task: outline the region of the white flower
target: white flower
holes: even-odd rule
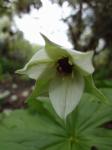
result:
[[[60,46],[50,41],[44,36],[43,36],[45,40],[46,43],[45,48],[41,48],[31,59],[25,66],[23,69],[17,71],[17,73],[26,74],[31,78],[38,80],[43,78],[44,79],[48,79],[49,76],[49,95],[52,105],[54,108],[56,112],[61,118],[65,119],[69,113],[73,111],[73,109],[77,106],[84,91],[85,86],[87,81],[88,82],[90,89],[97,91],[97,96],[101,95],[101,94],[96,88],[90,77],[94,70],[92,63],[93,52],[92,51],[84,53],[73,50],[63,48]]]

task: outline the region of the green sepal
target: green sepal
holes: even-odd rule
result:
[[[103,102],[107,104],[109,104],[109,102],[106,96],[98,89],[96,87],[93,80],[92,75],[88,75],[90,76],[86,76],[84,77],[85,81],[85,91],[95,96],[98,100],[98,101]]]

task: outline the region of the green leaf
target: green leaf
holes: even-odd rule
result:
[[[79,104],[75,110],[70,114],[69,114],[67,118],[66,123],[61,121],[62,120],[56,118],[55,113],[52,114],[55,117],[50,117],[45,113],[44,112],[40,113],[37,109],[37,113],[30,113],[26,110],[17,110],[12,112],[9,116],[5,116],[1,114],[0,125],[0,146],[1,150],[57,150],[91,150],[91,147],[94,146],[98,148],[98,150],[110,150],[112,147],[112,130],[106,129],[103,128],[102,124],[105,124],[104,123],[112,120],[112,107],[108,105],[105,105],[101,103],[98,103],[93,96],[88,94],[84,94]],[[112,89],[105,89],[101,90],[104,91],[106,96],[109,98],[110,103],[112,103],[112,99],[110,96],[112,92]],[[47,102],[42,101],[43,105],[41,106],[47,111],[50,109],[52,109],[50,104],[48,105],[44,104]],[[50,112],[52,113],[52,111],[48,111]]]
[[[35,149],[31,148],[30,149],[20,145],[20,144],[11,143],[9,142],[10,143],[6,142],[8,143],[4,142],[1,143],[0,141],[0,146],[1,150],[33,150]]]
[[[67,123],[68,130],[71,130],[72,128],[72,133],[78,137],[82,139],[83,138],[84,138],[82,141],[84,142],[84,139],[85,139],[86,139],[85,144],[92,146],[90,147],[95,146],[99,148],[101,147],[107,147],[105,149],[108,147],[108,149],[112,147],[112,138],[109,136],[112,135],[112,130],[109,130],[105,129],[105,132],[101,132],[104,130],[102,125],[107,122],[111,121],[112,119],[112,109],[111,105],[105,105],[96,101],[95,102],[95,97],[91,96],[92,95],[85,94],[82,99],[79,105],[75,111],[70,115],[69,115]],[[107,97],[109,97],[109,93],[110,95],[112,91],[112,89],[106,89],[104,90]],[[112,103],[112,99],[110,99],[110,103]],[[110,133],[110,134],[107,133],[111,132]],[[83,142],[83,146],[84,144]],[[101,149],[102,150],[102,148]]]
[[[64,141],[66,135],[65,134],[63,128],[51,120],[47,117],[42,115],[32,115],[27,112],[28,111],[20,110],[22,111],[17,111],[13,112],[11,116],[5,118],[1,124],[0,127],[0,142],[3,148],[5,148],[2,150],[16,150],[14,149],[23,150],[39,150],[43,148],[46,149],[47,149],[48,145],[49,147],[54,144],[54,145],[60,143]],[[5,146],[4,143],[7,145],[9,145],[9,147]],[[56,133],[60,132],[59,135]]]
[[[96,146],[99,150],[101,149],[102,150],[110,150],[110,147],[112,147],[112,131],[105,129],[101,129],[97,128],[99,129],[93,130],[94,138],[93,140]]]

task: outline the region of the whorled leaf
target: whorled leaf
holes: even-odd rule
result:
[[[98,148],[98,150],[110,150],[112,146],[112,130],[108,130],[103,128],[102,124],[111,120],[112,120],[112,107],[108,105],[104,105],[101,103],[97,103],[97,101],[93,101],[95,97],[91,96],[92,95],[85,94],[81,100],[80,104],[78,106],[67,118],[66,122],[60,121],[62,120],[57,120],[54,113],[52,113],[52,106],[49,102],[47,106],[45,103],[47,102],[42,101],[42,107],[45,109],[55,117],[53,118],[49,117],[44,111],[40,113],[37,108],[37,113],[29,113],[28,111],[24,110],[17,110],[13,112],[10,116],[5,116],[7,117],[1,115],[0,126],[0,146],[1,150],[16,150],[14,149],[21,150],[64,150],[91,150],[91,147],[94,146]],[[112,89],[106,89],[104,90],[103,90],[109,99],[112,104],[112,100],[110,96],[112,92]],[[38,105],[38,101],[36,101],[37,103]]]

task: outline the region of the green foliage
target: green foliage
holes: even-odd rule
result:
[[[15,4],[16,10],[18,13],[25,12],[29,13],[30,11],[30,7],[31,5],[35,7],[35,8],[39,8],[41,5],[41,1],[39,0],[17,0]]]
[[[23,38],[23,34],[20,32],[19,31],[14,34],[13,36],[9,35],[8,30],[7,33],[0,34],[0,58],[1,56],[0,63],[0,74],[2,77],[2,74],[8,73],[12,73],[16,70],[19,69],[20,66],[23,66],[38,48],[38,45],[33,45],[28,42],[28,41]],[[6,35],[8,36],[5,36]]]
[[[10,73],[14,71],[15,69],[19,68],[19,67],[21,63],[16,62],[18,61],[8,59],[4,57],[2,57],[0,61],[1,67],[1,71],[2,69],[1,74],[4,73]]]
[[[31,0],[25,1],[27,0],[22,1],[16,0],[18,1],[14,1],[0,0],[0,79],[3,79],[4,74],[7,73],[12,73],[20,67],[18,66],[23,66],[29,58],[30,57],[31,57],[35,50],[39,48],[37,47],[39,46],[31,44],[26,40],[24,39],[23,34],[22,32],[13,30],[13,28],[15,25],[13,21],[13,14],[21,14],[19,13],[24,12],[25,8],[27,10],[26,6],[30,7],[34,3],[35,5],[40,2],[38,0],[34,1],[29,1]],[[24,10],[19,10],[19,9],[22,5],[24,9]]]
[[[44,109],[44,112],[36,110],[32,113],[28,111],[24,110],[17,110],[11,113],[10,115],[6,116],[2,113],[0,117],[1,118],[0,122],[0,148],[2,148],[2,150],[16,150],[14,149],[21,150],[58,150],[56,149],[65,150],[90,150],[91,147],[94,146],[98,148],[98,150],[110,150],[112,146],[112,131],[107,129],[102,126],[101,125],[108,121],[112,120],[112,107],[108,105],[103,105],[94,101],[94,97],[90,95],[86,94],[84,94],[82,99],[76,110],[71,113],[68,117],[66,122],[63,122],[55,113],[50,103],[45,101],[41,102],[41,106],[40,107]],[[111,94],[112,90],[112,89],[103,89],[104,93],[106,94],[112,104]],[[37,103],[38,105],[38,101],[36,101]],[[49,112],[49,114],[47,113],[46,112]]]
[[[14,59],[23,61],[24,62],[28,61],[28,59],[32,56],[33,52],[34,54],[33,45],[31,45],[28,41],[24,39],[22,34],[18,32],[19,33],[16,33],[15,37],[13,39],[9,41],[9,53],[10,57],[14,58]]]
[[[112,80],[111,79],[109,80],[95,80],[95,82],[97,86],[97,87],[102,88],[112,88]]]
[[[30,7],[31,5],[35,7],[35,8],[39,8],[41,5],[41,1],[39,0],[11,0],[13,1],[5,0],[0,0],[0,15],[6,14],[12,16],[14,12],[18,14],[25,13],[29,13],[30,11]]]

